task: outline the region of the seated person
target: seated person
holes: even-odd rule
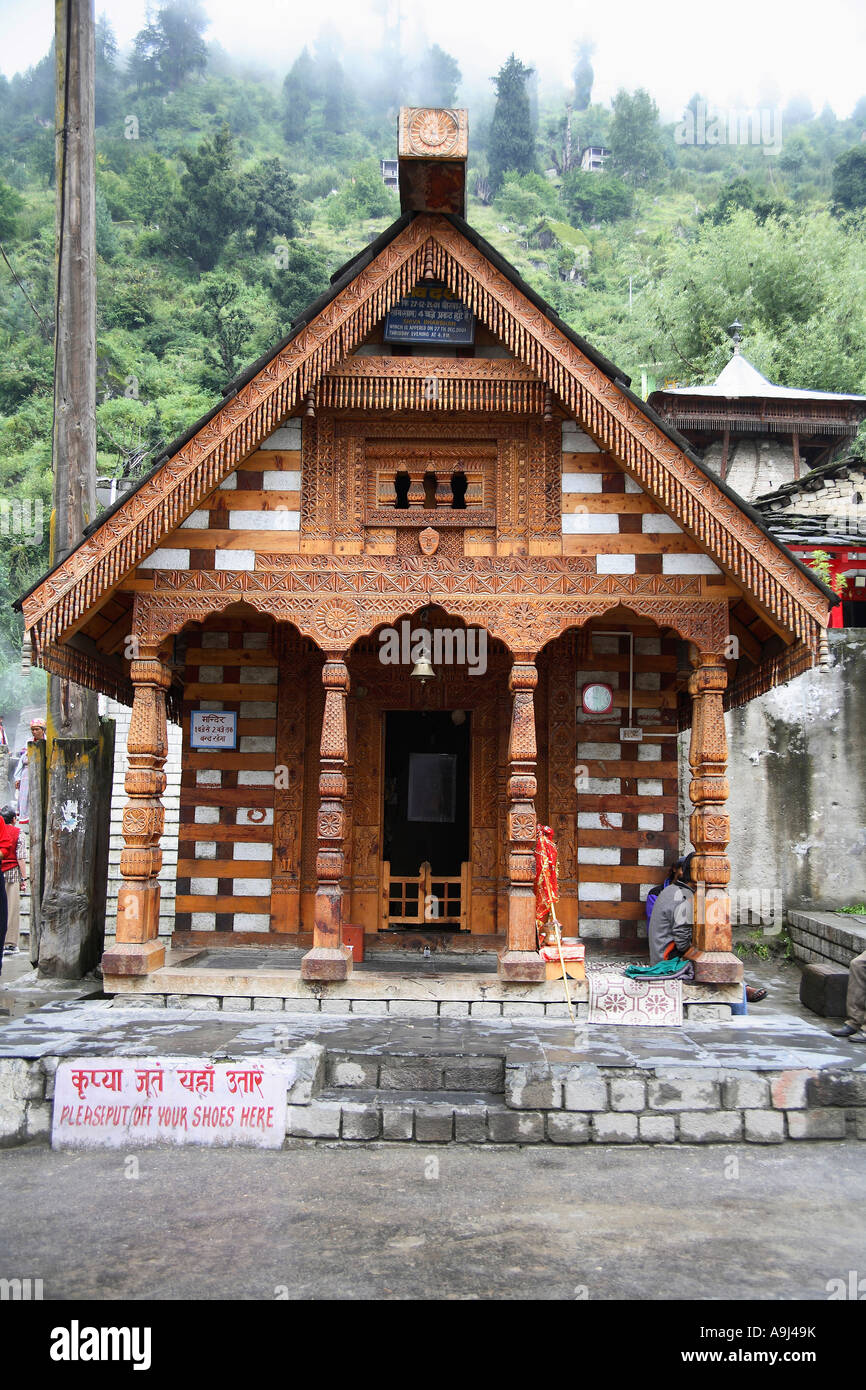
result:
[[[694,915],[694,885],[691,879],[690,868],[693,855],[676,861],[671,870],[665,885],[658,894],[653,905],[648,927],[650,966],[674,955],[682,956],[691,944]]]
[[[695,885],[691,876],[692,853],[676,861],[671,870],[665,885],[658,894],[653,905],[648,928],[650,966],[675,955],[683,956],[692,943],[692,931],[694,919],[694,899]],[[746,985],[746,998],[751,1004],[766,998],[766,989]]]
[[[846,1002],[846,1020],[842,1027],[830,1030],[833,1036],[847,1038],[853,1043],[866,1043],[866,950],[851,961],[849,969],[849,981]]]

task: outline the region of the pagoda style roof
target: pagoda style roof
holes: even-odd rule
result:
[[[671,387],[653,394],[678,397],[724,397],[730,399],[744,398],[795,401],[857,402],[862,404],[866,413],[866,396],[787,387],[773,383],[765,376],[740,352],[736,351],[712,385],[681,387]]]
[[[97,606],[256,449],[349,357],[394,306],[424,280],[443,283],[542,385],[603,451],[610,453],[660,507],[669,513],[789,637],[801,654],[816,656],[835,594],[771,535],[764,518],[705,466],[684,438],[631,390],[628,377],[559,318],[508,262],[456,213],[407,210],[376,240],[334,274],[330,287],[292,323],[289,334],[228,386],[222,401],[165,451],[145,478],[87,529],[80,542],[19,600],[37,664],[65,671],[80,682],[120,692],[116,671],[109,682],[99,652],[76,653],[76,634]]]

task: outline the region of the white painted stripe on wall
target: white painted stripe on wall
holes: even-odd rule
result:
[[[210,649],[228,648],[229,644],[229,632],[204,631],[201,635],[201,648]]]
[[[620,865],[620,849],[613,847],[578,847],[577,862],[592,865]]]
[[[602,473],[572,473],[564,472],[562,479],[562,493],[576,494],[587,493],[602,493]]]
[[[261,444],[260,448],[264,450],[270,449],[277,450],[296,450],[301,448],[302,442],[302,422],[300,418],[294,418],[287,421]]]
[[[596,573],[601,574],[634,574],[636,569],[636,556],[632,554],[597,554],[596,559]]]
[[[260,753],[275,752],[275,736],[257,735],[241,735],[239,751],[249,753]]]
[[[231,881],[232,885],[232,893],[237,896],[270,896],[271,890],[271,879],[254,879],[236,878]]]
[[[267,491],[299,491],[301,487],[301,473],[297,470],[280,470],[274,469],[263,472],[263,488]]]
[[[608,812],[604,813],[606,824],[602,823],[602,813],[596,812],[587,812],[579,811],[577,815],[577,828],[594,829],[622,828],[622,812]]]
[[[276,718],[276,702],[270,701],[240,701],[240,715],[241,719],[270,718]]]
[[[562,425],[562,452],[581,453],[596,453],[600,452],[599,448],[589,436],[573,421],[564,421]]]
[[[222,682],[224,666],[200,666],[198,679],[199,683],[213,683],[218,684]]]
[[[216,842],[198,841],[195,845],[194,857],[197,859],[208,860],[214,860],[216,857]]]
[[[235,814],[235,823],[239,825],[273,825],[274,808],[237,808]]]
[[[274,786],[274,772],[265,770],[240,770],[237,775],[237,786]]]
[[[601,760],[618,762],[621,756],[619,743],[609,743],[583,742],[579,741],[577,745],[578,757],[582,760]]]
[[[646,691],[658,691],[661,687],[660,683],[661,673],[657,671],[646,671],[636,673],[635,678],[635,688]]]
[[[255,567],[255,552],[251,550],[241,550],[215,549],[215,555],[214,566],[216,570],[231,571],[252,571]]]
[[[215,701],[199,700],[198,707],[201,711],[210,712],[222,712],[225,704],[221,701]]]
[[[630,476],[626,476],[625,483],[625,493],[638,494],[645,492],[644,490],[638,482]]]
[[[204,913],[198,912],[191,914],[191,930],[196,931],[216,931],[216,913]]]
[[[674,575],[703,574],[721,574],[721,570],[709,556],[704,554],[665,554],[662,558],[662,566],[663,574]]]
[[[222,775],[221,771],[212,769],[201,768],[196,770],[196,785],[210,785],[221,786],[222,780]]]
[[[219,880],[215,878],[190,878],[190,891],[191,895],[217,895]]]
[[[660,744],[648,743],[639,743],[637,746],[637,761],[660,761],[662,758],[662,749]],[[671,750],[673,755],[675,750]]]
[[[664,825],[663,826],[664,819],[663,814],[657,813],[650,813],[644,814],[642,813],[638,815],[638,829],[646,831],[663,831]]]
[[[642,532],[655,534],[666,533],[681,533],[682,529],[672,518],[663,513],[642,513]]]
[[[257,530],[287,532],[300,530],[300,512],[279,507],[268,511],[234,510],[229,511],[229,529],[240,530]]]
[[[250,631],[243,634],[242,645],[244,649],[251,650],[263,650],[268,648],[270,639],[270,633],[266,631]]]
[[[578,899],[616,902],[621,900],[621,885],[616,883],[599,883],[588,881],[578,883]]]
[[[620,931],[619,924],[616,920],[602,919],[593,919],[579,918],[579,933],[581,937],[589,939],[595,938],[600,939],[604,938],[611,939],[618,937]]]
[[[156,550],[141,563],[142,568],[170,569],[183,570],[189,569],[190,553],[188,549],[165,548],[161,547]]]
[[[181,528],[196,529],[207,529],[210,521],[210,512],[205,509],[199,509],[192,512],[181,524]]]
[[[639,637],[635,639],[635,650],[636,654],[649,655],[661,655],[661,638]]]
[[[657,867],[663,867],[665,863],[665,857],[663,849],[653,848],[644,848],[638,850],[638,861],[639,865],[643,865]]]
[[[273,843],[258,841],[246,842],[236,841],[233,846],[233,859],[246,860],[268,861],[273,859]]]
[[[199,806],[194,809],[194,824],[218,824],[220,812],[218,807]]]
[[[231,473],[220,485],[219,490],[237,490],[237,478],[236,473]]]
[[[602,794],[620,794],[621,790],[621,782],[619,778],[605,779],[589,777],[586,780],[586,786],[580,789],[588,794],[604,795]]]
[[[251,666],[244,669],[242,675],[242,684],[277,684],[278,668],[274,666]]]
[[[235,913],[233,921],[233,930],[240,932],[265,932],[270,930],[270,913]]]
[[[615,534],[619,532],[619,519],[616,514],[586,513],[563,514],[562,519],[562,534]]]
[[[646,795],[659,796],[663,795],[663,784],[661,779],[637,779],[637,787],[639,795]]]

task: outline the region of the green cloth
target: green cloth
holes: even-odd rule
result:
[[[681,972],[686,963],[682,957],[675,955],[668,959],[659,961],[656,965],[642,966],[631,964],[625,968],[624,973],[629,978],[661,978]]]

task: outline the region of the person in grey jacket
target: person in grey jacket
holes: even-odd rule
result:
[[[650,966],[674,955],[682,956],[692,943],[695,886],[691,873],[691,864],[694,857],[692,853],[675,862],[671,870],[670,881],[659,893],[652,910],[648,927]],[[746,985],[746,998],[749,1003],[758,1002],[766,997],[766,988]]]
[[[677,860],[671,871],[671,881],[660,892],[654,903],[648,927],[650,965],[655,965],[674,954],[682,956],[691,944],[694,915],[694,887],[690,871],[693,854]]]

